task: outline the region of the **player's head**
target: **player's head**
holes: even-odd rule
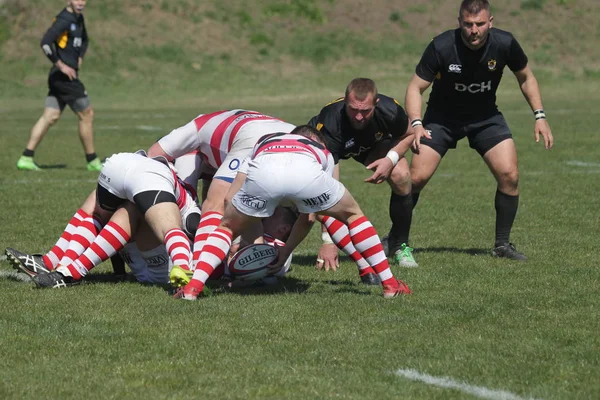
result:
[[[278,206],[271,217],[265,218],[262,221],[264,233],[269,235],[284,242],[288,239],[290,232],[298,217],[298,212],[290,207]]]
[[[86,4],[86,0],[67,0],[67,8],[68,8],[70,12],[72,12],[76,14],[81,14]]]
[[[462,39],[466,46],[472,50],[476,50],[482,47],[485,43],[489,34],[489,30],[492,26],[493,17],[491,14],[490,5],[488,0],[463,0],[460,7],[458,20]]]
[[[289,133],[292,134],[300,135],[324,145],[325,145],[325,141],[324,137],[321,132],[312,127],[308,125],[299,125]]]
[[[378,101],[378,91],[374,81],[368,78],[354,78],[348,85],[345,92],[345,110],[352,126],[356,129],[362,129],[367,126],[374,114],[375,107]]]

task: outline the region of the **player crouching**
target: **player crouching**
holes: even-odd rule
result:
[[[229,193],[235,193],[226,206],[224,216],[218,228],[208,237],[190,283],[179,289],[173,297],[177,299],[195,300],[203,291],[205,283],[213,271],[226,258],[232,243],[232,239],[261,218],[269,217],[280,203],[293,203],[301,214],[284,246],[279,249],[278,258],[269,268],[270,275],[277,273],[291,253],[306,236],[310,228],[309,214],[314,213],[331,216],[345,223],[349,228],[351,239],[356,249],[375,270],[382,282],[384,297],[388,298],[412,293],[405,283],[395,279],[390,269],[377,233],[354,199],[341,182],[332,177],[334,163],[333,158],[324,145],[319,132],[308,126],[299,126],[288,134],[269,134],[258,141],[249,157],[240,168]]]

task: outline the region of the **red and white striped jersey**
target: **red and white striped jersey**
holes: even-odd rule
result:
[[[163,150],[171,157],[176,158],[197,149],[201,154],[204,161],[213,168],[218,168],[231,149],[234,141],[242,128],[248,124],[263,123],[265,128],[259,130],[256,140],[265,134],[273,132],[268,126],[274,122],[280,124],[284,121],[253,111],[236,109],[220,111],[208,114],[201,114],[187,124],[172,131],[158,141]]]
[[[279,133],[267,135],[260,139],[258,143],[254,147],[251,158],[252,159],[264,154],[287,153],[300,153],[314,158],[322,166],[323,170],[328,172],[332,170],[333,160],[331,153],[327,150],[325,146],[302,135]]]

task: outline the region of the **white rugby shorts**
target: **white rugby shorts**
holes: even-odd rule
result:
[[[98,179],[98,184],[114,195],[123,199],[127,199],[132,202],[135,195],[142,192],[149,191],[164,191],[174,194],[175,180],[173,173],[168,166],[156,160],[138,154],[128,153],[118,153],[106,159]]]
[[[241,164],[246,158],[250,156],[253,149],[259,139],[268,134],[281,132],[288,133],[295,129],[294,125],[282,121],[272,120],[266,121],[257,121],[248,123],[241,128],[237,134],[233,142],[230,150],[215,174],[214,178],[224,180],[228,182],[232,182],[236,175]]]
[[[322,169],[322,165],[313,157],[307,154],[289,152],[291,153],[263,154],[248,163],[247,178],[241,188],[233,197],[232,203],[235,208],[242,213],[254,217],[263,218],[271,216],[278,204],[294,203],[300,213],[308,213],[322,211],[330,208],[339,202],[345,193],[345,186]]]

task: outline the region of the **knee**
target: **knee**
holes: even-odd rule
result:
[[[410,170],[406,167],[400,165],[402,164],[397,164],[393,169],[390,176],[391,181],[397,186],[403,186],[410,185],[411,181],[411,177]]]
[[[50,126],[54,125],[58,120],[60,118],[61,112],[58,110],[50,109],[48,109],[44,112],[43,117],[47,124]]]
[[[79,119],[83,122],[91,123],[93,121],[94,115],[94,111],[92,107],[88,107],[87,109],[82,111],[78,113]]]
[[[500,173],[498,177],[498,182],[500,186],[512,189],[516,189],[518,187],[519,177],[519,173],[517,168]]]
[[[421,190],[428,182],[430,178],[429,176],[426,176],[422,174],[417,173],[413,171],[411,174],[411,178],[412,188],[413,192],[417,192]]]

